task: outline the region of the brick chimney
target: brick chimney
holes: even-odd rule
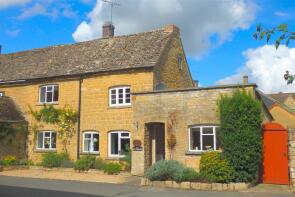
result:
[[[109,38],[114,36],[114,29],[115,29],[114,25],[110,22],[106,22],[104,23],[102,29],[103,27],[102,36],[104,38]]]
[[[168,33],[172,33],[175,32],[179,34],[180,30],[177,26],[173,24],[168,24],[170,25],[166,25],[164,28],[164,32]]]
[[[244,76],[243,77],[243,85],[247,85],[248,83],[248,76],[246,75]]]

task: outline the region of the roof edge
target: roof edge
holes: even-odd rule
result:
[[[240,84],[223,85],[213,86],[204,87],[194,88],[176,89],[163,90],[157,91],[153,91],[137,92],[131,94],[135,95],[139,95],[154,94],[169,93],[180,92],[195,91],[208,90],[219,89],[236,88],[252,87],[256,88],[258,84],[252,83],[248,84],[244,84],[246,85]]]

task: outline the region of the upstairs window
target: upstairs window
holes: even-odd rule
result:
[[[178,58],[178,66],[179,70],[182,70],[183,68],[183,59],[182,55],[179,55]]]
[[[216,136],[216,132],[218,129],[218,127],[216,126],[195,126],[197,127],[193,127],[189,128],[189,151],[196,152],[210,151],[214,151],[219,149],[218,141]]]
[[[40,131],[42,132],[38,132],[37,141],[37,149],[44,150],[55,150],[56,148],[56,132],[50,131]]]
[[[112,106],[126,106],[131,105],[131,91],[130,87],[126,86],[128,87],[119,87],[111,88],[109,91],[109,105]]]
[[[43,85],[45,86],[41,86],[39,90],[39,103],[43,104],[47,104],[56,103],[58,102],[59,94],[59,86],[57,85]]]
[[[84,132],[83,135],[83,152],[88,153],[99,153],[99,136],[98,132]]]

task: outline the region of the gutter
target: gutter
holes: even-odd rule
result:
[[[82,86],[83,80],[82,76],[80,76],[79,81],[78,99],[78,112],[77,119],[78,117],[77,130],[77,159],[81,158],[80,157],[80,141],[81,125],[81,105],[82,101],[81,103],[82,91]]]

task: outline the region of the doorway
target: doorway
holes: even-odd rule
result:
[[[156,162],[161,160],[165,160],[165,124],[163,123],[148,123],[147,125],[147,129],[149,138],[148,142],[149,152],[149,166],[150,166]]]

